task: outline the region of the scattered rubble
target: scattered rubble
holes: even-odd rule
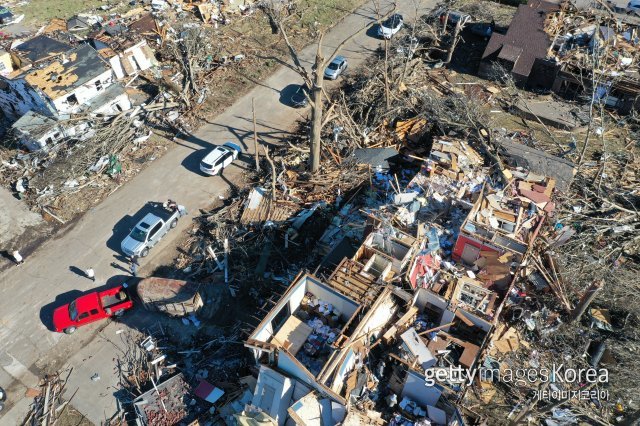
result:
[[[215,322],[218,336],[198,333],[190,346],[177,345],[161,326],[143,336],[120,332],[125,348],[117,364],[122,388],[132,395],[120,418],[154,425],[200,420],[244,424],[285,424],[288,418],[300,424],[311,424],[322,418],[325,424],[473,424],[502,422],[559,424],[633,421],[637,407],[638,306],[634,302],[640,222],[637,210],[637,115],[623,119],[600,108],[599,128],[594,126],[592,105],[582,150],[563,139],[527,106],[536,127],[513,131],[493,126],[491,113],[513,111],[522,95],[512,81],[466,84],[448,67],[466,18],[447,25],[456,12],[439,7],[427,14],[414,28],[420,46],[395,56],[381,51],[368,68],[348,77],[343,89],[331,96],[319,173],[306,172],[305,124],[285,147],[270,149],[257,170],[247,172],[252,188],[232,192],[210,210],[199,212],[170,270],[172,277],[221,290],[229,302],[225,315],[211,320],[190,315],[182,320],[199,328]],[[603,38],[621,50],[605,50],[602,75],[625,74],[635,62],[634,36],[627,25],[571,6],[533,2],[519,7],[513,22],[541,25],[539,57],[517,45],[528,40],[513,24],[506,34],[493,33],[484,52],[510,64],[518,84],[534,86],[542,57],[552,56],[565,73],[575,65],[591,65],[593,45]],[[207,36],[198,26],[164,31],[157,20],[146,17],[132,25],[165,42],[159,59],[173,56],[172,67],[161,70],[164,87],[152,105],[164,111],[165,96],[187,110],[204,97],[203,78],[228,63],[207,58],[181,62],[177,53],[192,49]],[[606,126],[625,124],[636,138],[614,146]],[[117,169],[105,150],[96,164],[86,160],[82,168]],[[201,4],[192,6],[205,22],[227,19]],[[179,2],[154,1],[153,10],[174,10]],[[70,174],[62,185],[72,189],[85,184]],[[598,136],[603,147],[587,150],[591,131]],[[127,118],[121,113],[95,132],[99,131]],[[51,126],[49,121],[30,114],[25,120]],[[571,380],[568,371],[588,372]],[[631,63],[623,53],[633,52]]]

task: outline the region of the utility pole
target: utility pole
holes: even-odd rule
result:
[[[225,284],[228,284],[229,281],[228,276],[228,258],[229,246],[229,242],[227,238],[225,238],[224,243],[224,268],[225,280]]]
[[[256,169],[258,172],[260,171],[258,142],[257,133],[256,118],[255,111],[254,98],[252,98],[252,104],[253,126],[254,139],[255,161],[255,165]]]

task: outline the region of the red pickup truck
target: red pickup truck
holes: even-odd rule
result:
[[[67,334],[72,334],[79,327],[108,317],[121,315],[133,306],[133,302],[127,291],[125,286],[119,286],[100,292],[94,292],[80,297],[66,305],[56,308],[53,314],[53,323],[55,331],[60,332],[64,331]]]

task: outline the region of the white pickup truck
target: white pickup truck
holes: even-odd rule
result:
[[[135,256],[144,257],[148,255],[150,249],[158,243],[167,233],[171,229],[176,228],[179,218],[187,214],[186,210],[183,207],[176,204],[173,206],[164,205],[159,203],[153,203],[154,210],[146,214],[136,225],[121,243],[121,248],[124,254],[128,256]]]

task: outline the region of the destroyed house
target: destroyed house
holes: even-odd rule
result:
[[[152,426],[155,425],[174,425],[186,420],[189,415],[187,403],[190,391],[191,390],[182,373],[180,373],[159,383],[149,390],[136,398],[133,403],[137,417],[136,424]]]
[[[13,57],[15,70],[24,70],[37,65],[39,63],[58,56],[71,49],[72,46],[49,37],[45,35],[39,35],[23,42],[14,47],[12,53],[14,53]]]
[[[43,148],[47,145],[60,141],[66,137],[65,129],[54,119],[37,113],[33,111],[29,111],[15,122],[11,127],[15,133],[20,144],[31,151],[36,151]]]
[[[149,69],[157,65],[157,61],[153,52],[144,39],[138,41],[120,36],[109,36],[105,31],[90,38],[88,42],[100,55],[104,59],[108,61],[115,75],[118,80],[126,76],[132,76],[138,73]]]
[[[523,173],[525,177],[529,172],[539,175],[551,177],[555,180],[557,189],[562,192],[566,192],[569,188],[576,173],[575,165],[565,158],[558,157],[541,150],[533,148],[524,144],[516,142],[506,137],[498,136],[493,138],[493,141],[498,147],[501,157],[510,168],[513,175]]]
[[[256,361],[271,365],[276,370],[298,380],[334,401],[346,404],[346,377],[353,372],[358,360],[363,360],[363,346],[368,339],[374,339],[379,336],[381,327],[398,307],[390,288],[383,290],[370,307],[345,295],[308,274],[298,278],[250,336],[244,345],[252,350]]]
[[[630,113],[632,109],[640,107],[640,74],[637,61],[637,53],[640,43],[637,23],[628,23],[625,15],[602,16],[596,11],[579,11],[572,7],[566,6],[557,14],[562,21],[562,25],[548,25],[546,30],[555,42],[549,53],[559,66],[551,87],[552,91],[570,100],[579,99],[590,101],[593,96],[597,101],[624,114]],[[598,57],[598,66],[593,66],[593,57]],[[593,84],[597,85],[594,91]]]
[[[462,225],[451,257],[457,261],[461,261],[468,265],[473,265],[481,256],[481,252],[493,252],[500,256],[507,252],[515,255],[514,262],[522,261],[529,247],[537,235],[538,230],[546,214],[554,210],[555,206],[551,199],[556,180],[526,172],[521,179],[513,179],[502,189],[497,191],[485,188]]]
[[[640,74],[635,57],[640,42],[637,26],[623,14],[603,14],[595,10],[577,10],[570,1],[558,4],[537,0],[530,0],[526,6],[520,6],[505,35],[494,32],[484,52],[478,73],[484,78],[496,78],[494,64],[499,64],[511,74],[518,85],[535,90],[550,90],[567,99],[595,100],[624,114],[640,106]],[[594,56],[598,58],[596,68],[592,65]]]
[[[551,13],[559,9],[559,4],[540,0],[529,0],[528,4],[519,6],[506,34],[493,33],[487,46],[484,51],[479,69],[479,75],[485,78],[494,78],[495,69],[494,64],[500,65],[513,76],[515,83],[521,86],[537,89],[551,87],[555,74],[555,63],[547,60],[547,52],[553,41],[545,31],[546,20],[556,17]]]
[[[463,140],[450,138],[441,138],[433,141],[432,149],[428,158],[424,160],[420,170],[409,182],[404,192],[395,197],[396,204],[406,200],[405,205],[398,209],[396,216],[397,221],[408,226],[418,221],[422,223],[432,222],[435,218],[442,217],[444,212],[452,212],[451,207],[455,206],[463,210],[470,210],[485,179],[482,157]]]
[[[373,281],[389,282],[401,274],[407,266],[415,251],[414,246],[416,242],[415,238],[390,226],[383,225],[369,234],[352,259],[364,266],[359,273]]]
[[[377,376],[380,381],[386,383],[392,395],[387,395],[385,399],[401,401],[399,407],[403,415],[408,414],[413,421],[425,418],[436,424],[448,424],[456,418],[455,408],[450,402],[455,400],[466,384],[447,374],[439,373],[440,377],[447,377],[444,381],[435,380],[434,371],[439,370],[448,371],[448,366],[472,369],[475,365],[481,349],[486,343],[492,327],[491,323],[459,307],[452,307],[447,300],[426,289],[419,289],[402,307],[389,315],[386,324],[382,327],[383,333],[368,361],[368,365],[378,365]],[[434,378],[434,382],[430,385],[426,378]]]
[[[0,105],[8,118],[16,119],[32,110],[46,116],[55,117],[89,110],[96,113],[116,113],[130,108],[130,103],[125,93],[113,93],[107,97],[102,97],[100,105],[88,104],[95,98],[103,94],[113,83],[113,73],[106,63],[91,46],[84,44],[60,55],[54,60],[31,69],[11,79],[0,77],[0,85],[5,90],[0,90]]]
[[[9,24],[14,21],[14,16],[10,9],[4,6],[0,6],[0,25],[4,25]]]

